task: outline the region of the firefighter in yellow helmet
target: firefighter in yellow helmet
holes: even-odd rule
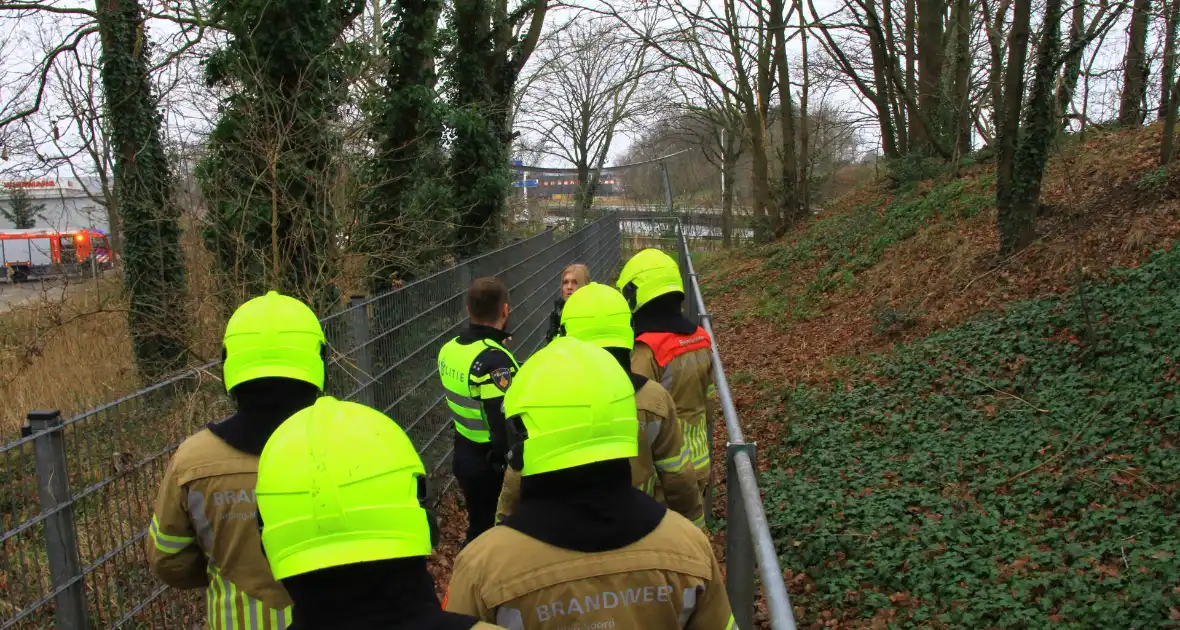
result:
[[[671,393],[676,405],[676,411],[691,451],[700,489],[703,493],[710,481],[712,436],[708,435],[706,412],[708,394],[712,388],[711,338],[703,328],[689,321],[682,313],[682,304],[685,298],[683,282],[677,262],[660,250],[648,249],[639,252],[626,263],[616,284],[631,306],[636,342],[631,362],[633,372],[659,382]]]
[[[619,292],[609,286],[597,283],[589,283],[570,296],[563,310],[559,326],[561,334],[592,343],[605,349],[616,358],[631,380],[634,389],[639,423],[639,455],[631,459],[632,485],[664,502],[672,509],[690,520],[699,527],[704,527],[702,496],[698,489],[696,474],[692,467],[690,454],[675,414],[675,405],[669,393],[658,383],[631,371],[630,357],[634,342],[630,308]],[[519,497],[520,475],[510,470],[506,476],[497,516],[498,523],[514,510]],[[657,495],[657,481],[660,491]]]
[[[325,396],[281,425],[267,442],[258,464],[258,517],[262,546],[274,575],[291,594],[295,630],[360,629],[403,630],[491,630],[498,628],[466,615],[442,611],[426,561],[437,541],[438,529],[427,506],[426,471],[409,438],[395,422],[377,410]]]
[[[533,356],[522,367],[505,398],[510,448],[509,465],[522,474],[520,505],[502,525],[490,529],[465,548],[456,560],[444,608],[519,630],[550,628],[595,628],[725,630],[735,627],[718,564],[706,535],[692,523],[632,486],[630,459],[638,454],[638,425],[633,384],[611,354],[591,343],[561,336]]]
[[[258,457],[269,437],[290,415],[313,404],[324,386],[325,335],[315,314],[306,304],[273,291],[245,303],[230,317],[223,340],[223,381],[236,406],[236,414],[212,424],[184,441],[170,460],[156,498],[147,544],[151,569],[162,581],[176,588],[206,588],[206,626],[220,630],[281,630],[290,626],[290,601],[285,590],[275,581],[261,549],[255,518],[255,491]]]

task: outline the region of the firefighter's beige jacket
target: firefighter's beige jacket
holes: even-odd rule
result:
[[[639,424],[639,455],[630,459],[633,486],[656,498],[700,527],[704,527],[703,500],[697,484],[697,475],[691,464],[691,454],[684,439],[681,426],[676,417],[675,405],[670,394],[654,380],[648,380],[636,394]],[[514,511],[519,502],[520,473],[509,468],[506,472],[497,508],[496,523],[500,523]]]
[[[151,569],[165,583],[178,588],[206,588],[207,627],[212,630],[284,630],[291,621],[291,602],[284,588],[274,580],[262,551],[256,513],[255,492],[258,458],[232,448],[206,428],[184,441],[170,460],[156,499],[147,544]]]
[[[712,437],[708,433],[706,414],[709,393],[712,389],[711,349],[705,348],[695,349],[674,357],[665,365],[661,366],[652,347],[638,340],[632,353],[631,366],[632,371],[661,384],[670,394],[675,403],[675,412],[683,428],[683,434],[692,455],[693,466],[697,472],[697,479],[701,493],[707,486],[710,478]]]
[[[705,534],[679,514],[669,511],[653,532],[629,546],[607,552],[587,553],[566,550],[539,541],[508,527],[494,527],[472,542],[456,559],[444,607],[448,610],[475,616],[512,630],[576,628],[731,630],[735,625],[717,562]]]

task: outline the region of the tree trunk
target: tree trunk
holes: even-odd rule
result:
[[[449,61],[449,81],[453,90],[451,124],[454,134],[450,155],[451,190],[458,215],[454,250],[458,258],[470,257],[497,243],[500,219],[509,182],[508,166],[498,163],[506,154],[506,148],[501,145],[500,121],[507,112],[496,112],[496,91],[494,87],[496,66],[492,51],[491,3],[486,0],[456,0],[450,12],[450,23],[454,33],[454,43]]]
[[[1084,54],[1084,47],[1080,45],[1081,41],[1085,36],[1085,3],[1078,2],[1073,5],[1068,52],[1064,60],[1064,65],[1056,91],[1056,114],[1059,120],[1058,129],[1063,131],[1068,125],[1068,111],[1076,91],[1077,82],[1081,73],[1081,66]]]
[[[782,168],[781,179],[782,195],[780,207],[783,226],[788,227],[794,224],[799,214],[799,193],[796,183],[798,179],[798,169],[796,137],[796,116],[792,100],[788,59],[786,53],[784,10],[785,0],[773,0],[772,6],[771,27],[774,34],[776,64],[777,62],[780,104],[781,150]],[[797,5],[801,18],[803,13],[801,4]]]
[[[129,324],[137,367],[146,380],[155,380],[185,365],[189,319],[186,310],[187,278],[180,241],[179,212],[171,197],[172,181],[170,166],[161,138],[161,119],[149,74],[150,58],[143,9],[137,0],[97,0],[97,10],[102,48],[100,71],[105,98],[106,119],[112,143],[115,207],[122,229],[125,288],[130,297]]]
[[[989,90],[992,107],[993,125],[996,131],[996,146],[999,145],[1000,130],[1003,124],[1004,88],[1004,55],[1000,29],[1005,20],[1009,4],[1006,0],[1001,0],[994,16],[989,12],[987,0],[982,0],[981,5],[984,9],[984,19],[990,55],[989,76]]]
[[[372,137],[376,153],[370,161],[371,182],[365,201],[369,284],[373,295],[389,291],[393,278],[404,282],[427,270],[431,262],[443,252],[446,241],[426,242],[411,228],[435,221],[451,221],[446,183],[442,175],[446,161],[438,148],[443,129],[442,113],[437,103],[435,57],[437,50],[437,22],[442,10],[442,0],[403,0],[393,6],[393,26],[382,38],[383,48],[388,54],[388,63],[379,103],[372,118]],[[378,0],[373,0],[374,12],[379,11]]]
[[[1036,62],[1030,94],[1019,135],[1011,184],[1010,204],[1007,212],[1001,220],[1001,252],[1010,254],[1030,245],[1035,238],[1035,223],[1041,183],[1051,144],[1057,132],[1054,86],[1060,49],[1060,26],[1063,0],[1046,0],[1043,26],[1038,45]]]
[[[908,137],[906,131],[906,123],[904,101],[897,97],[892,81],[885,81],[888,88],[887,100],[890,104],[893,129],[896,135],[896,141],[897,151],[903,154],[908,150]],[[892,8],[892,0],[882,0],[883,27],[885,31],[886,47],[890,54],[891,63],[896,63],[898,47],[896,41]]]
[[[576,164],[578,182],[575,188],[575,197],[574,220],[576,228],[580,228],[585,224],[589,208],[593,198],[593,183],[591,180],[591,170],[588,164],[582,163]]]
[[[755,220],[755,226],[756,238],[761,241],[769,241],[773,228],[768,212],[771,203],[768,182],[769,171],[764,131],[761,127],[761,120],[758,116],[756,111],[750,111],[747,115],[747,131],[750,135],[751,149],[751,188],[753,195],[753,212]]]
[[[971,67],[970,42],[972,21],[971,0],[956,0],[954,27],[955,31],[954,50],[955,75],[954,80],[954,116],[956,135],[955,152],[958,156],[970,153],[972,136],[971,132],[972,114],[970,104],[970,73]]]
[[[123,245],[122,230],[117,200],[112,192],[104,195],[104,201],[108,219],[108,240],[113,256],[112,261],[121,259],[123,251]]]
[[[795,221],[803,220],[810,215],[810,188],[809,183],[811,158],[809,145],[810,133],[810,122],[808,114],[808,103],[810,87],[810,78],[808,54],[808,38],[805,18],[802,8],[802,0],[799,0],[798,10],[801,39],[801,59],[803,78],[800,106],[800,134],[799,151],[801,166],[799,174],[800,203],[801,209]]]
[[[1164,120],[1164,124],[1159,162],[1161,166],[1169,163],[1174,152],[1175,130],[1177,118],[1177,109],[1180,99],[1180,82],[1175,82],[1177,47],[1177,31],[1180,24],[1180,0],[1171,0],[1167,7],[1166,22],[1164,65],[1161,77],[1161,100],[1159,116]]]
[[[1020,122],[1019,118],[1023,95],[1024,68],[1027,57],[1032,0],[1015,0],[1013,20],[1008,39],[1008,62],[1005,72],[1002,98],[997,104],[997,165],[996,182],[997,224],[1002,254],[1017,250],[1020,242],[1025,238],[1027,219],[1016,212],[1013,193],[1015,160]]]
[[[454,252],[459,257],[468,257],[497,244],[511,179],[508,167],[512,134],[509,124],[516,81],[521,69],[535,49],[548,7],[548,0],[534,0],[528,29],[521,23],[529,13],[521,11],[508,12],[507,3],[488,0],[456,0],[450,4],[449,23],[454,33],[454,45],[448,62],[454,114],[452,118],[454,137],[451,150],[451,188],[459,215]]]
[[[1128,43],[1124,63],[1124,82],[1120,100],[1118,123],[1124,126],[1137,126],[1143,123],[1145,117],[1144,104],[1146,92],[1146,78],[1149,60],[1146,54],[1146,42],[1150,9],[1150,0],[1135,0],[1133,7],[1128,36]]]
[[[905,80],[906,92],[912,96],[917,93],[917,86],[915,68],[917,58],[916,45],[917,0],[906,0],[905,17],[905,37],[906,53]],[[921,133],[918,129],[920,125],[914,110],[907,104],[905,108],[907,115],[906,124],[908,129],[907,133],[908,143],[903,153],[907,153],[915,148]],[[902,121],[898,121],[899,126]]]
[[[940,122],[942,118],[941,80],[944,60],[943,31],[945,0],[919,0],[918,23],[918,47],[919,65],[918,106],[919,112],[934,127],[929,134],[925,125],[918,125],[913,148],[927,154],[934,154],[934,136],[942,133]]]
[[[895,158],[904,154],[897,142],[897,128],[903,125],[902,121],[893,119],[894,101],[890,75],[893,70],[893,59],[887,47],[887,39],[882,27],[880,18],[871,4],[867,5],[870,10],[866,11],[870,51],[872,56],[874,77],[877,87],[875,101],[879,125],[882,136],[882,146],[886,157]]]

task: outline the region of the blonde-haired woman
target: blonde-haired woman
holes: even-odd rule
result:
[[[553,311],[550,318],[550,326],[546,336],[545,345],[559,334],[561,316],[566,300],[579,288],[588,284],[591,280],[589,267],[585,264],[575,263],[564,268],[561,275],[561,298],[555,302]]]

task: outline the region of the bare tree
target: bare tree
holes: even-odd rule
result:
[[[580,20],[575,17],[576,23],[561,31],[537,52],[541,72],[522,97],[524,117],[518,125],[538,137],[549,155],[572,163],[578,172],[578,186],[576,190],[575,224],[580,226],[584,222],[595,195],[600,171],[604,166],[615,138],[630,123],[637,122],[661,106],[663,99],[655,88],[654,79],[661,68],[643,44],[627,37],[617,24],[601,20]]]
[[[721,175],[720,192],[722,207],[722,243],[725,248],[732,246],[736,176],[740,159],[747,148],[744,120],[741,111],[729,93],[718,89],[710,82],[695,74],[684,74],[677,78],[677,84],[684,96],[686,111],[682,126],[700,148],[703,156],[710,164],[719,170]]]
[[[783,208],[797,203],[797,199],[787,197],[775,204],[769,183],[771,174],[767,136],[771,105],[776,89],[790,89],[781,85],[780,65],[785,56],[775,39],[778,34],[786,38],[785,25],[789,23],[794,7],[785,7],[785,0],[723,0],[719,3],[697,0],[686,2],[671,0],[658,0],[635,10],[622,9],[605,2],[603,11],[617,19],[663,57],[667,63],[683,72],[695,74],[729,96],[742,113],[752,167],[751,182],[755,232],[760,239],[767,239],[784,225]],[[658,24],[654,32],[645,32],[636,24]]]
[[[801,209],[807,206],[800,198],[806,196],[806,186],[800,186],[799,162],[796,141],[797,137],[796,116],[791,90],[790,70],[786,52],[787,42],[786,27],[789,16],[784,15],[786,0],[773,0],[770,9],[773,38],[775,43],[774,62],[777,66],[779,89],[780,128],[782,136],[780,154],[782,165],[780,182],[782,188],[779,203],[779,213],[782,219],[776,227],[775,236],[781,235],[789,225],[793,225],[802,216]],[[791,10],[799,12],[800,32],[805,21],[802,12],[801,2],[794,2]],[[807,149],[804,139],[803,155]],[[806,65],[806,51],[802,62]],[[807,69],[804,65],[803,69],[806,78]],[[805,114],[805,105],[801,104],[803,109]]]
[[[1180,0],[1171,0],[1166,4],[1164,62],[1161,77],[1161,95],[1159,116],[1164,122],[1159,163],[1164,166],[1170,162],[1174,149],[1177,107],[1180,102],[1180,83],[1175,80],[1177,57],[1177,32],[1180,27]]]
[[[1068,114],[1070,105],[1074,100],[1077,84],[1082,71],[1082,63],[1086,46],[1109,30],[1113,23],[1125,10],[1127,5],[1121,2],[1112,6],[1108,0],[1100,0],[1097,10],[1087,24],[1086,3],[1079,1],[1074,4],[1071,11],[1071,23],[1069,43],[1064,54],[1064,65],[1056,90],[1057,113],[1061,120],[1062,129],[1068,124]]]

